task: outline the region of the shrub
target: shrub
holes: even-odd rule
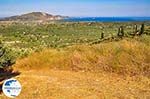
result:
[[[7,68],[15,63],[15,57],[13,56],[15,56],[12,50],[7,47],[5,47],[0,41],[0,70],[7,69]]]

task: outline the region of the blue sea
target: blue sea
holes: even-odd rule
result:
[[[64,19],[64,21],[69,22],[138,22],[141,21],[139,22],[143,21],[141,22],[146,21],[150,21],[150,17],[69,17],[71,18]]]

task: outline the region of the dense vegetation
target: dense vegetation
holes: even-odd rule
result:
[[[7,70],[9,67],[10,66],[14,64],[15,62],[15,53],[13,53],[13,51],[9,48],[5,47],[0,41],[0,70],[1,72]]]
[[[52,23],[48,24],[32,23],[19,23],[1,24],[0,27],[0,33],[1,37],[6,44],[11,46],[11,47],[20,49],[21,48],[29,48],[34,49],[38,48],[49,47],[58,48],[66,46],[87,43],[94,42],[104,38],[106,39],[110,37],[113,37],[118,35],[118,30],[120,27],[121,25],[124,30],[125,36],[128,36],[129,33],[133,33],[135,30],[135,24],[136,24],[137,28],[137,33],[140,29],[141,25],[141,23],[63,23]],[[150,23],[145,23],[145,27],[146,33],[149,33],[150,29]],[[103,33],[104,35],[102,36],[101,34]]]

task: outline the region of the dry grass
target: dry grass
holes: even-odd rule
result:
[[[18,70],[22,73],[16,77],[22,84],[22,92],[17,99],[150,99],[150,77],[149,79],[150,71],[150,48],[149,44],[148,44],[134,40],[126,39],[121,41],[117,42],[104,43],[96,45],[89,46],[87,45],[83,45],[73,46],[63,49],[55,50],[57,49],[46,49],[41,52],[34,53],[26,58],[17,61],[17,62],[14,66],[14,70]],[[8,99],[2,93],[0,99]]]
[[[150,97],[150,86],[149,88],[150,81],[148,78],[140,76],[136,77],[125,77],[114,74],[102,72],[101,73],[81,72],[66,71],[54,70],[48,70],[50,71],[43,70],[39,71],[35,70],[25,71],[21,70],[22,74],[19,76],[15,78],[18,79],[22,85],[22,90],[21,94],[15,99],[149,99]],[[7,98],[3,93],[0,97],[2,99],[7,99]]]
[[[97,45],[90,46],[86,45],[82,45],[74,46],[63,49],[58,50],[54,49],[43,50],[43,51],[38,53],[34,53],[28,57],[24,59],[18,61],[16,65],[16,68],[29,70],[32,69],[38,70],[45,69],[55,69],[64,70],[83,71],[87,71],[98,72],[102,71],[113,72],[118,74],[134,76],[135,75],[139,75],[150,76],[150,72],[149,74],[150,68],[150,48],[147,44],[139,42],[135,40],[130,40],[127,39],[117,42],[104,43]]]

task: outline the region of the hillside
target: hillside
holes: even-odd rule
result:
[[[22,86],[22,92],[16,99],[41,99],[45,98],[50,99],[149,99],[150,95],[150,52],[150,38],[149,34],[150,27],[149,23],[145,23],[145,30],[142,35],[138,35],[136,31],[140,31],[141,27],[141,23],[136,23],[138,28],[134,30],[135,23],[68,23],[55,23],[41,24],[41,25],[30,22],[26,24],[23,22],[12,22],[12,24],[0,24],[0,31],[2,42],[5,46],[11,49],[11,53],[1,59],[2,60],[10,62],[10,55],[17,57],[16,63],[11,67],[7,69],[0,74],[0,88],[4,80],[12,77],[18,79]],[[124,27],[125,36],[121,37],[118,35],[117,28],[123,25]],[[7,99],[7,98],[0,89],[0,99]],[[104,27],[105,25],[105,30],[100,29],[100,27]],[[104,32],[103,37],[102,36],[102,32]],[[130,33],[136,33],[135,35]]]
[[[54,99],[149,99],[150,95],[150,85],[149,87],[150,82],[149,75],[150,75],[149,70],[150,63],[149,59],[150,53],[146,53],[150,51],[149,43],[144,42],[140,41],[141,42],[134,40],[126,39],[121,41],[117,42],[104,43],[91,46],[79,45],[81,46],[74,46],[59,50],[51,49],[46,49],[41,52],[37,52],[23,59],[17,61],[17,62],[14,66],[15,71],[19,71],[21,74],[16,77],[21,83],[23,89],[21,93],[17,99],[41,99],[45,98]],[[0,98],[2,99],[6,99],[6,95],[5,97],[3,93]]]
[[[39,20],[44,21],[56,20],[60,20],[66,18],[67,18],[67,17],[59,15],[52,15],[47,13],[41,12],[33,12],[29,13],[21,15],[8,17],[1,19],[1,21],[41,21]]]
[[[32,69],[37,70],[46,69],[44,70],[53,69],[68,70],[79,71],[83,71],[98,72],[105,71],[111,73],[115,73],[121,75],[127,75],[131,76],[140,75],[148,77],[150,77],[150,72],[149,74],[150,66],[150,53],[146,53],[150,51],[149,43],[145,42],[128,39],[127,39],[116,42],[112,42],[99,44],[90,46],[88,45],[80,45],[72,46],[65,48],[57,50],[55,49],[48,49],[38,52],[36,52],[30,55],[24,59],[16,63],[17,68],[21,69],[30,70]],[[149,40],[149,37],[144,37],[148,40]]]

